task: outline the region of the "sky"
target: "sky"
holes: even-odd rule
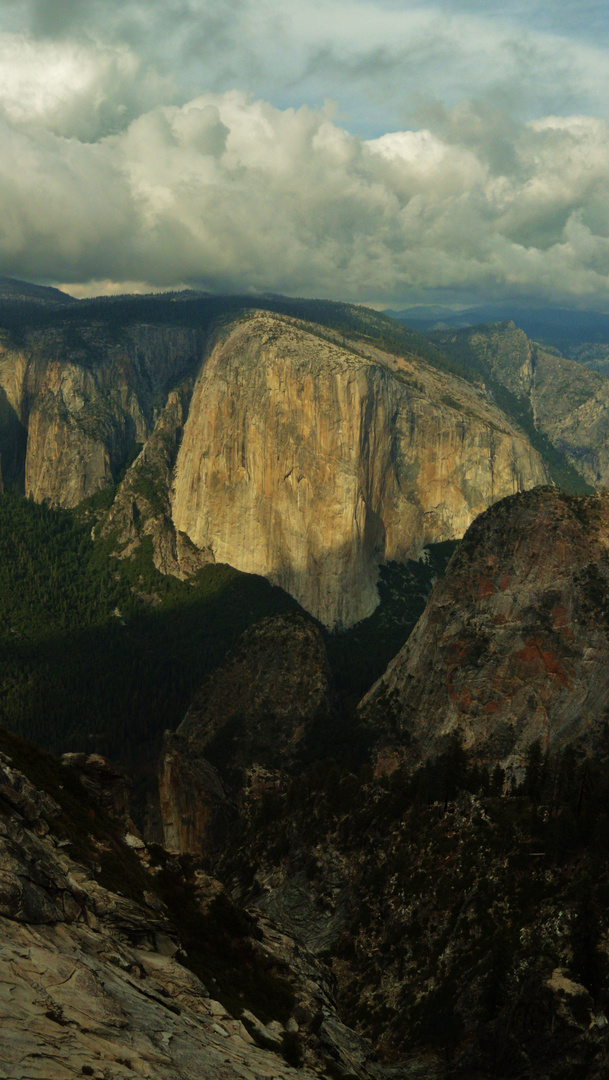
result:
[[[225,291],[328,297],[393,308],[423,303],[462,305],[508,300],[609,310],[609,4],[583,0],[455,0],[442,4],[389,0],[36,0],[0,0],[0,274],[60,286],[77,296],[186,287]]]

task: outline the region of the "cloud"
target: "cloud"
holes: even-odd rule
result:
[[[11,123],[22,126],[36,125],[54,133],[90,141],[125,127],[129,121],[146,109],[170,97],[172,87],[152,70],[144,70],[137,56],[124,46],[101,46],[88,43],[46,41],[42,43],[33,41],[22,34],[0,33],[0,111]]]
[[[604,121],[588,117],[552,117],[508,127],[474,104],[442,115],[438,130],[400,131],[369,141],[351,135],[324,110],[277,108],[239,92],[203,95],[180,107],[159,106],[134,119],[124,131],[89,144],[4,120],[0,138],[7,151],[0,162],[0,271],[59,282],[134,281],[169,287],[181,282],[219,290],[260,290],[389,302],[430,289],[486,294],[540,295],[550,299],[607,299],[609,284],[609,129]],[[495,127],[502,127],[505,145],[498,151]]]
[[[549,112],[583,112],[607,116],[609,69],[606,44],[609,16],[606,6],[592,0],[551,5],[550,0],[508,0],[500,5],[497,0],[447,0],[437,4],[391,0],[261,0],[4,0],[0,13],[7,32],[24,35],[36,46],[54,45],[127,52],[137,58],[139,80],[161,78],[173,84],[174,96],[163,99],[185,103],[204,91],[223,92],[237,87],[282,107],[306,103],[315,108],[327,98],[336,100],[349,119],[350,130],[369,136],[412,123],[417,99],[440,101],[451,107],[466,98],[486,98],[527,120]],[[148,96],[142,107],[162,102],[160,97]]]
[[[214,289],[270,290],[390,303],[434,291],[473,295],[541,293],[552,300],[580,297],[605,303],[608,295],[609,169],[607,116],[609,65],[602,32],[609,24],[605,3],[551,4],[549,0],[448,0],[436,5],[393,0],[148,0],[0,0],[0,271],[27,277],[113,290],[128,281],[156,287],[192,284]]]

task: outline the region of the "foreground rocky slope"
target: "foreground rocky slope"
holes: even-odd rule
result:
[[[353,1075],[365,1080],[385,1080],[389,1075],[376,1063],[370,1046],[341,1022],[335,1008],[333,974],[266,919],[255,920],[230,904],[220,883],[199,870],[170,858],[161,850],[149,852],[131,825],[107,816],[104,805],[117,803],[117,774],[100,759],[74,755],[62,766],[29,745],[0,732],[4,752],[0,756],[0,1073],[9,1080],[64,1080],[85,1075],[105,1080],[136,1075],[162,1080],[274,1080]],[[16,760],[54,791],[61,802],[27,778],[15,765]]]
[[[389,741],[402,740],[406,757],[415,762],[441,749],[444,737],[460,731],[466,748],[485,761],[519,768],[529,745],[536,739],[553,751],[582,737],[591,750],[605,722],[609,700],[609,627],[607,622],[609,578],[609,499],[605,494],[576,500],[546,487],[502,501],[483,515],[471,527],[434,592],[410,639],[360,706],[361,716],[374,725],[376,717],[384,717]]]
[[[456,1080],[570,1080],[571,1076],[601,1080],[609,1064],[607,932],[608,928],[606,829],[603,807],[607,795],[606,754],[603,759],[604,778],[580,761],[569,779],[561,773],[560,789],[522,788],[512,795],[492,795],[490,783],[455,754],[409,779],[402,771],[388,785],[328,767],[309,772],[275,794],[273,821],[263,802],[254,821],[235,837],[215,870],[252,909],[270,913],[312,950],[330,959],[338,985],[338,1003],[343,1020],[370,1039],[384,1062],[395,1065],[397,1075]],[[588,785],[584,806],[576,809],[583,777]]]
[[[217,559],[249,572],[262,574],[285,589],[323,623],[349,625],[370,614],[378,602],[376,583],[379,562],[415,557],[426,543],[460,536],[478,513],[502,496],[541,483],[546,475],[541,459],[517,428],[474,387],[434,370],[416,357],[396,357],[354,340],[347,345],[311,325],[265,312],[254,312],[229,325],[216,342],[196,384],[175,468],[172,505],[174,526]]]

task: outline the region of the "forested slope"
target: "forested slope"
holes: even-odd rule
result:
[[[0,723],[58,753],[71,750],[96,750],[128,764],[142,754],[142,747],[179,723],[196,689],[246,627],[267,615],[299,608],[292,598],[263,579],[217,563],[203,567],[187,583],[161,574],[153,567],[150,544],[145,541],[133,558],[118,560],[110,555],[107,544],[91,539],[91,529],[113,492],[106,492],[74,511],[50,509],[10,492],[0,498]],[[442,572],[455,544],[434,545],[422,561],[383,569],[380,587],[382,602],[374,615],[347,632],[326,636],[337,686],[347,705],[355,704],[403,644],[423,608],[433,579]]]

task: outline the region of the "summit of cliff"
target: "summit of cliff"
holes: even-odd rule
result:
[[[0,303],[7,302],[19,302],[36,303],[44,305],[60,305],[77,304],[75,298],[59,289],[48,286],[43,286],[0,275]]]

